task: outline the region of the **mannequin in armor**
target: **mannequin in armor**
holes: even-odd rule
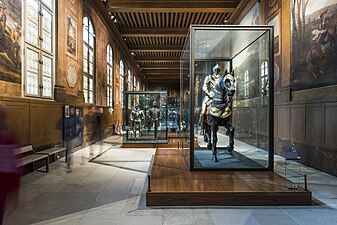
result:
[[[152,105],[152,108],[149,109],[148,112],[147,116],[149,120],[150,124],[149,128],[153,126],[154,126],[154,135],[156,139],[157,137],[157,128],[159,125],[159,121],[160,121],[162,116],[161,113],[160,108],[158,108],[157,103],[155,100]]]
[[[143,122],[145,118],[144,112],[141,110],[140,109],[138,104],[136,104],[134,109],[132,111],[130,117],[131,122],[132,120],[132,124],[133,130],[134,138],[137,139],[137,135],[136,134],[138,129],[139,134],[139,138],[141,136],[142,126]]]
[[[227,130],[226,134],[229,136],[229,146],[226,148],[228,152],[232,153],[234,146],[234,133],[235,129],[230,122],[230,117],[232,114],[232,99],[236,90],[234,74],[234,70],[229,74],[227,73],[217,80],[214,87],[214,94],[212,103],[210,108],[207,120],[210,122],[213,134],[213,158],[216,163],[217,161],[217,151],[216,147],[218,126],[225,126]]]
[[[205,93],[205,96],[202,103],[201,112],[199,120],[200,125],[201,123],[202,129],[203,130],[204,129],[203,122],[205,113],[207,109],[207,107],[211,105],[214,94],[214,86],[216,81],[221,77],[220,72],[221,72],[221,68],[218,63],[213,68],[213,74],[207,75],[204,81],[204,83],[202,87],[202,89]]]
[[[232,115],[232,98],[236,90],[235,87],[234,71],[230,74],[226,74],[219,79],[215,84],[214,89],[213,102],[212,100],[211,108],[209,112],[210,114],[217,117],[224,118],[228,117]]]

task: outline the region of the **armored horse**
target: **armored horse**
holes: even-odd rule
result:
[[[219,129],[219,126],[224,126],[227,130],[226,135],[229,136],[229,145],[225,148],[231,155],[234,149],[234,135],[235,129],[231,123],[230,118],[232,114],[232,100],[236,90],[235,84],[234,71],[230,73],[226,73],[215,83],[213,100],[211,104],[208,108],[205,117],[207,118],[204,120],[205,132],[205,141],[208,143],[207,146],[209,150],[212,150],[212,162],[218,162],[217,142],[218,140],[217,133]]]

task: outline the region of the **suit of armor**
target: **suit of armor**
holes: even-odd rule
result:
[[[232,114],[232,99],[236,90],[234,75],[234,71],[230,74],[226,74],[219,79],[216,83],[214,87],[214,94],[212,103],[211,107],[209,111],[209,116],[212,117],[213,115],[213,123],[219,123],[218,119],[222,120],[223,124],[222,125],[226,127],[227,131],[226,133],[229,137],[229,146],[227,146],[227,150],[232,153],[234,146],[234,135],[235,129],[230,122],[230,117]],[[212,125],[212,129],[215,134],[213,134],[213,148],[214,146],[213,152],[215,161],[217,161],[216,152],[216,144],[217,140],[216,133],[218,128]]]
[[[157,107],[157,103],[155,100],[153,103],[153,107],[148,110],[148,114],[147,116],[149,119],[151,128],[153,125],[154,127],[154,133],[156,139],[157,137],[157,128],[159,125],[159,121],[161,118],[162,117],[160,109]]]
[[[209,112],[212,115],[217,117],[224,118],[228,117],[232,115],[232,98],[235,92],[235,80],[232,74],[227,74],[223,76],[216,82],[216,83],[214,87],[214,94],[211,108]]]
[[[220,77],[221,68],[218,64],[213,67],[213,74],[209,75],[206,76],[202,89],[205,93],[205,96],[202,103],[201,112],[199,122],[202,123],[202,121],[208,106],[210,106],[212,102],[214,94],[214,88],[215,84]]]
[[[142,124],[145,117],[144,112],[142,110],[141,111],[137,105],[132,111],[130,117],[131,122],[132,120],[133,132],[135,139],[137,138],[136,133],[138,129],[139,134],[139,138],[140,137],[142,129]]]

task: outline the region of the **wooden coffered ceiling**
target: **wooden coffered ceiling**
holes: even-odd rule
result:
[[[241,0],[171,0],[167,1],[161,0],[106,0],[105,5],[111,16],[114,22],[140,69],[142,76],[146,79],[149,84],[169,84],[178,84],[180,72],[179,67],[179,60],[188,29],[191,24],[206,25],[215,25],[224,24],[229,18]]]

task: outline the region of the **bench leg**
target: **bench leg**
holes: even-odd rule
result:
[[[46,173],[49,173],[49,154],[46,158]]]

